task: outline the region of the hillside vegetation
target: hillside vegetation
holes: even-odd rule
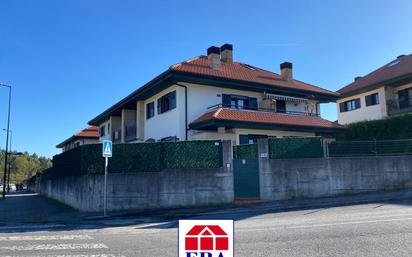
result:
[[[29,178],[36,174],[38,172],[51,167],[51,159],[44,157],[39,157],[38,155],[25,152],[21,155],[16,156],[14,151],[9,157],[11,174],[10,172],[10,183],[19,183],[17,184],[23,183]],[[5,151],[1,150],[0,153],[0,180],[2,183],[3,179],[4,163]]]

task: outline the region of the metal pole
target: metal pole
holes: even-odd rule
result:
[[[104,217],[108,216],[107,215],[107,175],[108,171],[107,173],[108,165],[108,157],[105,157],[105,168],[104,185]]]
[[[10,157],[10,160],[8,162],[7,183],[7,193],[9,193],[10,189],[10,181],[11,165],[11,156]],[[12,152],[12,131],[10,131],[10,155],[11,155]]]
[[[9,95],[8,114],[7,124],[6,139],[6,143],[5,158],[4,165],[3,184],[3,189],[2,196],[3,200],[5,199],[6,185],[6,181],[8,157],[9,136],[10,121],[10,117],[11,99],[11,86],[0,84],[2,86],[8,87],[9,89]]]

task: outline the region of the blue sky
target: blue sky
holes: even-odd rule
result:
[[[13,85],[12,122],[11,128],[14,132],[13,148],[50,157],[59,152],[55,145],[84,127],[89,120],[173,64],[194,56],[205,54],[207,46],[233,43],[235,60],[278,72],[280,62],[293,61],[295,78],[332,90],[336,90],[352,81],[355,76],[363,75],[403,54],[412,53],[412,0],[387,1],[374,0],[316,1],[181,1],[53,0],[1,0],[0,5],[0,82]],[[7,90],[0,87],[0,129],[6,127]],[[332,120],[336,120],[336,107],[332,104],[321,107],[323,117]],[[5,147],[5,133],[0,130],[0,147]]]

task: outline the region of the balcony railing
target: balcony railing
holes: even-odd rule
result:
[[[115,129],[112,133],[112,138],[114,143],[118,143],[121,142],[121,129]]]
[[[411,112],[412,114],[412,99],[409,99],[409,101],[400,102],[400,101],[396,99],[392,99],[387,101],[387,105],[388,115],[394,115],[398,114]]]
[[[287,114],[292,115],[311,116],[319,117],[321,115],[318,113],[300,112],[296,111],[280,110],[276,110],[272,108],[265,108],[255,107],[245,106],[225,105],[221,104],[217,104],[206,108],[209,110],[211,110],[219,108],[228,108],[242,110],[249,110],[266,112],[270,112]]]
[[[131,141],[136,140],[136,127],[137,129],[136,123],[132,123],[125,126],[125,141]]]

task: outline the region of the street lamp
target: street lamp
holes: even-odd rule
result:
[[[9,152],[10,160],[8,162],[7,179],[7,194],[10,190],[10,182],[11,166],[12,160],[11,162],[11,157],[12,155],[16,156],[20,156],[24,154],[20,152],[13,153],[12,150],[12,139],[13,131],[11,130],[9,130],[10,134]],[[3,131],[8,131],[5,129],[3,129]]]
[[[5,159],[4,166],[3,183],[3,187],[2,196],[3,200],[5,199],[6,183],[6,178],[8,153],[9,138],[10,126],[10,118],[11,100],[11,91],[12,87],[9,85],[1,84],[0,82],[0,85],[9,89],[9,95],[8,110],[7,123],[6,144]]]

